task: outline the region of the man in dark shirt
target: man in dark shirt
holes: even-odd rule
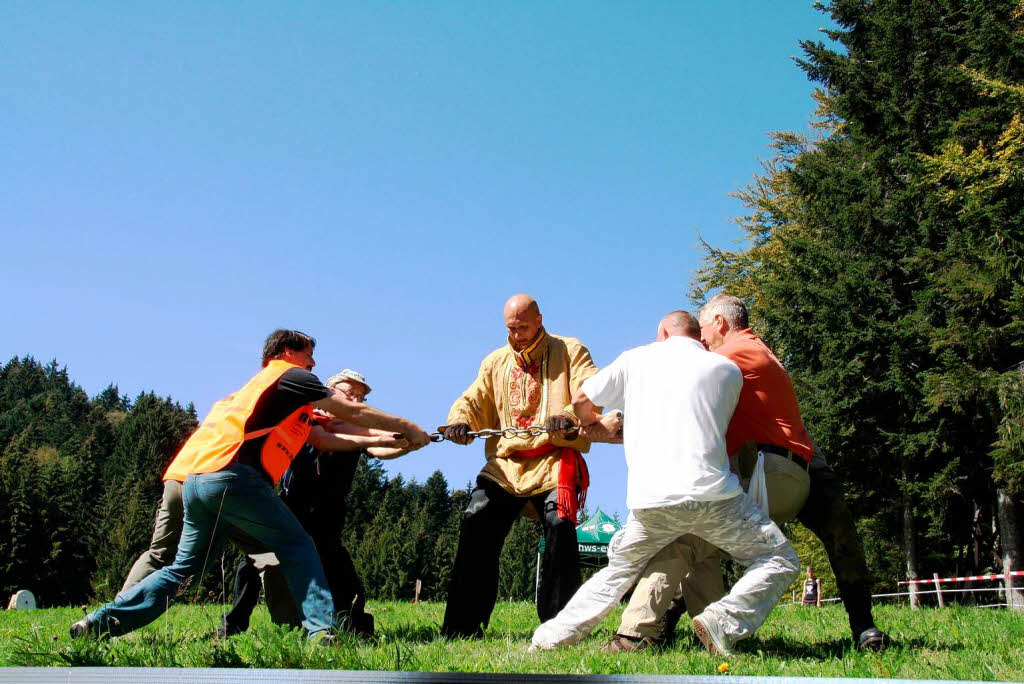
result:
[[[271,334],[264,345],[263,369],[240,389],[216,403],[205,420],[185,444],[170,466],[187,473],[183,488],[184,523],[174,563],[151,574],[119,597],[72,625],[71,637],[106,634],[117,636],[146,625],[163,613],[185,579],[200,571],[206,553],[218,528],[252,539],[280,557],[289,588],[302,613],[302,623],[310,636],[319,638],[334,627],[334,607],[313,541],[282,501],[273,494],[272,484],[279,479],[296,453],[315,431],[311,421],[314,406],[351,423],[403,434],[412,450],[429,444],[429,435],[417,424],[373,409],[326,388],[312,375],[314,339],[298,331],[278,330]]]
[[[365,635],[374,634],[373,616],[365,612],[365,591],[350,555],[341,540],[349,492],[361,457],[396,458],[408,450],[393,442],[391,433],[363,429],[338,421],[323,420],[324,426],[338,437],[351,442],[352,448],[330,452],[308,446],[301,451],[281,480],[281,497],[314,541],[333,597],[340,627]],[[275,623],[299,626],[299,615],[287,589],[279,563],[272,553],[244,556],[236,571],[233,606],[224,616],[217,636],[229,636],[246,630],[262,584],[272,619]],[[325,385],[362,404],[371,390],[362,374],[346,369],[328,379]]]
[[[807,567],[807,577],[804,582],[801,603],[805,605],[820,606],[820,580],[814,577],[814,572],[813,567]]]

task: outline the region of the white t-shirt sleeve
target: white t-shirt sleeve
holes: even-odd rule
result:
[[[581,389],[594,404],[609,409],[624,409],[625,375],[625,354],[621,354],[614,362],[586,380],[582,384]]]

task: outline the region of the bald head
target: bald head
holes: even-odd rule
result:
[[[699,341],[701,336],[700,331],[700,327],[696,318],[686,311],[677,310],[669,313],[664,316],[659,323],[658,329],[657,340],[660,341],[673,336],[681,336],[691,338]]]
[[[509,298],[504,307],[503,314],[509,335],[509,342],[515,351],[525,350],[536,337],[542,326],[542,318],[537,302],[527,294],[516,294]]]
[[[507,300],[505,304],[503,314],[506,319],[512,314],[529,311],[539,315],[539,307],[536,301],[530,296],[526,294],[515,294]]]

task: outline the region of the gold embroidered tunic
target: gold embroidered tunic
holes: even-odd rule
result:
[[[543,426],[549,416],[565,415],[577,421],[571,405],[571,397],[584,381],[597,372],[589,351],[578,339],[550,334],[542,329],[537,338],[527,349],[517,352],[508,344],[490,353],[482,362],[476,380],[452,405],[447,424],[466,423],[474,430],[516,427]],[[567,440],[560,435],[545,434],[534,437],[526,436],[512,438],[492,437],[485,441],[486,464],[480,475],[495,482],[513,495],[526,497],[555,488],[558,483],[559,457],[557,452],[544,457],[517,457],[516,453],[549,444],[572,447],[583,453],[588,452],[590,443],[584,439]]]

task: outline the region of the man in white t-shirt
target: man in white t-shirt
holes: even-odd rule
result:
[[[628,469],[627,502],[631,514],[609,545],[609,565],[586,582],[557,616],[539,626],[533,636],[531,649],[550,649],[579,642],[615,607],[653,555],[683,534],[692,534],[717,546],[748,568],[729,593],[693,619],[694,632],[712,654],[728,655],[733,644],[755,632],[800,570],[797,555],[778,527],[742,488],[736,475],[730,471],[724,436],[742,387],[742,375],[736,364],[702,347],[698,322],[687,312],[675,311],[665,316],[659,324],[656,342],[624,352],[610,365],[584,382],[572,401],[583,426],[601,423],[590,429],[613,433],[617,427],[614,411],[599,417],[595,405],[625,410],[624,450]]]

